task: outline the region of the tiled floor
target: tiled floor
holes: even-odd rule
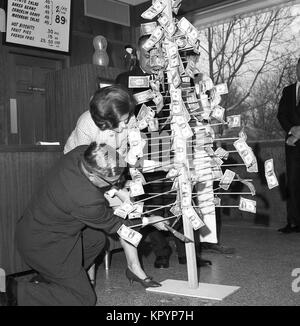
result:
[[[280,234],[274,229],[262,228],[232,223],[223,226],[222,243],[227,246],[236,247],[236,255],[224,255],[208,253],[203,253],[203,258],[211,259],[213,266],[201,267],[199,271],[199,282],[227,285],[239,286],[240,289],[222,301],[206,300],[172,295],[148,293],[140,284],[135,283],[131,287],[125,276],[126,261],[123,251],[113,253],[111,269],[106,272],[102,264],[98,267],[96,289],[99,306],[209,306],[213,305],[220,306],[240,305],[244,306],[255,305],[300,305],[300,234],[292,234],[286,235]],[[168,279],[187,280],[186,266],[179,265],[174,248],[169,269],[158,270],[153,267],[154,255],[151,254],[143,259],[146,272],[158,281]],[[299,267],[299,281],[292,275],[292,271]],[[299,283],[299,292],[294,292],[291,287],[294,280],[295,291]],[[170,244],[174,247],[174,242]]]

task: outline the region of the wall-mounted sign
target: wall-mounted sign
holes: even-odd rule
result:
[[[71,11],[71,0],[40,0],[36,1],[30,0],[8,0],[7,15],[6,42],[16,44],[63,52],[69,52],[70,23]]]

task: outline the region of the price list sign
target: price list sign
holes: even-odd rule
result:
[[[70,22],[71,0],[41,0],[37,1],[27,0],[8,0],[7,15],[7,21],[6,42],[57,51],[64,52],[69,52]]]

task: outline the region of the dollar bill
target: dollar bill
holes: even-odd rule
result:
[[[206,94],[208,90],[209,91],[212,90],[214,86],[213,82],[211,78],[207,76],[206,76],[198,83],[199,85],[199,90],[200,94]]]
[[[150,23],[141,24],[141,29],[140,27],[141,32],[141,36],[147,35],[151,35],[157,26],[157,23],[155,22],[148,22]]]
[[[173,102],[172,104],[171,102],[170,109],[171,111],[173,116],[178,115],[182,115],[182,109],[181,102]]]
[[[147,106],[148,105],[143,104],[139,111],[138,116],[137,114],[137,119],[138,121],[143,120],[148,121],[154,118],[155,117],[155,113],[153,109]]]
[[[142,13],[141,17],[145,19],[151,20],[157,16],[157,15],[163,11],[166,6],[166,3],[163,1],[159,0],[155,0],[152,4],[152,6],[146,10],[146,11]]]
[[[273,159],[268,159],[270,160],[265,161],[265,175],[267,182],[269,190],[270,189],[272,189],[278,186],[280,186],[279,185],[274,169],[274,164]]]
[[[170,212],[175,216],[177,216],[181,214],[181,209],[178,203],[177,202],[174,204],[175,205],[171,207]]]
[[[141,119],[143,120],[139,120],[137,123],[137,127],[140,129],[138,130],[142,130],[148,127],[148,123],[145,119]]]
[[[228,94],[228,87],[226,83],[222,83],[222,84],[215,85],[214,88],[217,94],[220,95]]]
[[[241,197],[240,200],[239,209],[242,211],[253,213],[255,214],[256,212],[256,202],[252,200]]]
[[[199,33],[197,29],[184,17],[178,22],[177,26],[180,31],[188,37],[188,42],[194,44],[198,38],[199,37]]]
[[[233,116],[228,116],[227,119],[228,126],[230,129],[233,128],[241,127],[241,115],[231,115]]]
[[[157,109],[157,113],[158,113],[163,109],[164,105],[164,100],[162,94],[159,92],[155,92],[154,95],[153,101],[155,104]]]
[[[169,68],[172,68],[170,69],[174,68],[179,67],[180,63],[179,56],[175,56],[175,57],[169,59]]]
[[[133,212],[128,215],[128,219],[132,220],[135,219],[140,219],[142,217],[141,213],[140,213],[136,211]]]
[[[168,42],[165,47],[167,54],[168,58],[173,58],[178,56],[179,55],[178,46],[177,47],[176,43],[170,42]]]
[[[191,205],[192,197],[192,187],[190,182],[186,181],[182,181],[183,178],[184,180],[183,176],[179,176],[179,180],[180,180],[179,184],[181,203],[181,207],[187,207]]]
[[[224,163],[222,159],[216,156],[215,156],[211,158],[211,167],[220,166]]]
[[[172,102],[177,102],[175,103],[179,102],[178,103],[182,101],[182,90],[180,89],[174,89],[170,91],[171,99]]]
[[[182,207],[182,212],[183,216],[189,220],[194,230],[197,230],[205,226],[204,222],[201,219],[193,207],[184,207],[183,209]]]
[[[211,171],[212,175],[212,179],[216,181],[216,180],[220,180],[223,176],[223,172],[222,171],[221,166],[216,165],[212,167]]]
[[[235,147],[246,166],[248,172],[257,172],[257,161],[255,156],[252,150],[247,144],[244,139],[239,139],[233,143],[234,147]]]
[[[162,27],[166,30],[170,37],[174,35],[176,31],[176,27],[173,21],[171,21],[165,13],[162,13],[158,19],[158,21]]]
[[[225,189],[223,190],[228,190],[235,176],[235,172],[231,171],[232,170],[227,169],[224,174],[221,180],[220,181],[220,185],[219,183],[220,188]]]
[[[142,216],[142,215],[144,208],[144,203],[137,203],[139,204],[134,204],[135,210],[131,213],[128,215],[128,219],[134,219],[141,218]]]
[[[150,84],[149,85],[150,76],[129,76],[128,85],[129,88],[149,88]]]
[[[214,156],[214,152],[211,146],[208,146],[204,148],[205,152],[209,155],[207,156],[213,157]]]
[[[140,242],[142,238],[142,235],[138,232],[128,227],[123,224],[118,230],[117,233],[121,238],[130,243],[134,246],[137,247]]]
[[[144,209],[144,204],[143,202],[141,203],[134,204],[135,210],[135,212],[137,212],[141,214],[143,213]]]
[[[148,129],[150,132],[154,132],[159,130],[159,122],[157,118],[152,118],[154,119],[149,120],[148,125]]]
[[[173,123],[177,124],[181,131],[181,133],[184,139],[187,139],[193,136],[194,134],[191,128],[188,123],[183,116],[177,115],[179,116],[174,116],[172,120]]]
[[[214,152],[214,156],[215,155],[222,159],[227,160],[229,156],[229,155],[228,151],[227,151],[221,147],[218,147],[216,151]]]
[[[187,157],[186,144],[186,140],[182,138],[176,137],[174,139],[173,147],[175,154],[174,162],[177,163],[185,163]]]
[[[134,211],[134,207],[133,203],[129,202],[125,202],[117,208],[114,212],[114,215],[116,215],[124,219],[126,219],[127,215]]]
[[[211,116],[217,120],[221,122],[225,121],[224,120],[225,108],[222,107],[218,105],[216,106],[215,106],[212,112]]]
[[[144,187],[143,189],[143,184],[142,180],[136,180],[132,182],[131,181],[130,188],[130,195],[131,197],[135,197],[140,196],[145,194]]]
[[[164,34],[163,29],[159,26],[157,26],[155,30],[153,32],[150,37],[143,45],[143,49],[146,51],[150,51],[162,38]]]
[[[179,72],[177,68],[170,69],[172,70],[167,71],[168,83],[173,85],[173,86],[175,89],[179,87],[181,84],[181,78]]]
[[[138,105],[139,104],[145,103],[153,99],[154,95],[155,94],[151,91],[153,90],[148,90],[134,94],[134,97]]]

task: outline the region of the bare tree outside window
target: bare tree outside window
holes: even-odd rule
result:
[[[207,28],[201,31],[202,39],[202,56],[199,62],[201,70],[207,67],[206,72],[215,84],[227,82],[229,90],[229,94],[223,101],[222,105],[227,109],[225,114],[229,115],[241,113],[247,130],[257,138],[261,139],[282,138],[283,135],[276,118],[277,108],[283,87],[295,80],[295,65],[300,53],[299,30],[300,21],[299,17],[300,11],[300,6],[295,6],[262,13],[245,18],[235,17],[230,22]]]

